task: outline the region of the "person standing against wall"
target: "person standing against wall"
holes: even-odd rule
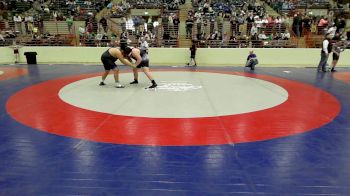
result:
[[[189,65],[193,64],[193,62],[195,63],[194,66],[197,66],[195,58],[196,54],[196,52],[197,48],[195,43],[193,43],[191,47],[189,49],[191,53],[190,60],[188,64],[186,65],[191,66]]]
[[[11,45],[10,48],[12,48],[14,52],[15,64],[19,63],[19,49],[23,46],[17,45],[16,41],[13,41],[12,47]]]

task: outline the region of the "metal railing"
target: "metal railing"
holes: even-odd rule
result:
[[[7,46],[12,45],[14,40],[18,44],[26,46],[88,46],[92,47],[109,46],[115,46],[115,40],[110,37],[102,39],[97,38],[96,34],[92,35],[87,33],[78,35],[75,34],[75,29],[69,34],[67,25],[63,21],[56,24],[55,22],[51,23],[52,31],[49,35],[44,35],[47,31],[47,27],[41,26],[44,24],[34,23],[32,24],[37,32],[33,32],[33,29],[22,35],[20,31],[16,31],[16,24],[9,22],[5,24],[6,29],[3,29],[5,41],[0,41],[0,46]],[[243,48],[247,47],[256,48],[272,48],[270,47],[280,48],[284,47],[293,48],[298,47],[298,39],[290,29],[289,31],[291,35],[291,40],[252,40],[247,32],[247,39],[240,39],[239,35],[235,41],[231,40],[199,40],[197,44],[201,47],[220,48]],[[173,26],[165,26],[159,25],[157,32],[157,36],[148,41],[151,48],[152,47],[178,47],[179,37],[177,29]],[[323,38],[323,34],[324,30],[323,27],[316,27],[316,30],[311,30],[311,28],[304,28],[303,35],[305,38],[305,47],[312,48],[318,48]],[[129,39],[132,44],[136,46],[138,45],[138,36],[135,31],[129,31]],[[279,28],[275,26],[271,26],[269,27],[265,27],[265,32],[283,32],[285,27]],[[196,41],[195,29],[192,38]],[[8,32],[12,32],[12,37],[8,36]],[[21,24],[22,29],[26,29],[24,25]],[[119,37],[121,32],[117,32],[117,36]],[[66,33],[62,33],[64,28]]]

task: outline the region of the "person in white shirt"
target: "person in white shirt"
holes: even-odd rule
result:
[[[285,40],[289,40],[290,38],[290,34],[288,30],[286,30],[285,33],[282,34],[282,39]]]
[[[256,17],[254,23],[255,23],[257,28],[261,28],[263,25],[263,24],[262,20],[258,17]]]
[[[29,15],[27,15],[26,17],[25,15],[25,20],[26,26],[27,28],[26,27],[27,32],[31,33],[33,30],[33,16]]]
[[[146,37],[140,37],[140,49],[144,50],[148,53],[149,44],[148,43],[145,38]]]
[[[170,14],[168,17],[168,28],[170,32],[170,36],[171,34],[173,37],[174,33],[174,29],[173,16]]]
[[[96,41],[96,44],[99,48],[101,46],[102,38],[103,38],[103,34],[100,32],[99,31],[95,37]]]
[[[330,35],[331,34],[327,33],[324,40],[322,41],[321,58],[318,67],[318,71],[326,72],[327,63],[329,55],[332,51],[332,45],[330,43]]]
[[[261,21],[264,27],[265,26],[266,26],[267,23],[268,25],[268,20],[266,16],[261,20]]]
[[[253,38],[256,39],[258,31],[257,25],[255,24],[254,23],[251,29],[250,34],[252,38],[253,40]]]
[[[5,40],[2,34],[0,32],[0,41],[6,42],[5,41]]]
[[[276,25],[277,24],[281,24],[282,22],[282,20],[278,15],[276,19],[275,20]]]
[[[328,33],[331,39],[335,36],[335,35],[337,28],[334,23],[333,23],[331,27],[327,30],[327,35]]]
[[[267,38],[267,36],[266,36],[264,31],[262,31],[258,36],[259,39],[262,40],[266,40]]]
[[[21,22],[22,24],[22,19],[20,15],[16,14],[13,18],[13,20],[15,23],[15,30],[21,32],[22,34],[22,29]]]
[[[275,23],[278,30],[280,33],[281,28],[282,20],[278,15],[277,17],[274,21],[274,23]]]
[[[155,27],[159,26],[159,23],[156,19],[153,23],[153,27],[155,28]]]
[[[20,15],[16,14],[13,18],[13,21],[17,23],[23,22],[22,21],[22,19]]]

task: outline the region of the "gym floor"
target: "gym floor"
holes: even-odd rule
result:
[[[146,89],[150,82],[143,73],[139,73],[139,85],[130,85],[133,77],[130,67],[120,66],[120,81],[126,88],[115,88],[113,76],[108,75],[105,86],[99,86],[103,65],[0,65],[0,195],[228,195],[350,195],[350,68],[338,68],[338,72],[317,73],[315,68],[276,68],[258,67],[253,71],[239,67],[203,67],[165,66],[151,67],[151,71],[158,85],[157,89]]]

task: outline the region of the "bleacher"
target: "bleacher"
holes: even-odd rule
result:
[[[69,7],[66,0],[52,0],[47,2],[51,12],[47,13],[41,13],[44,18],[43,26],[40,27],[39,21],[34,21],[34,26],[39,28],[39,35],[39,39],[32,36],[17,36],[16,40],[24,43],[21,45],[35,45],[35,44],[51,46],[59,45],[72,46],[76,45],[83,46],[113,46],[116,40],[120,39],[120,34],[125,30],[122,23],[111,19],[107,17],[108,25],[107,32],[101,31],[97,19],[93,17],[100,8],[93,6],[100,1],[92,0],[91,5],[87,4],[82,0],[75,0],[74,6]],[[213,11],[209,13],[205,13],[201,10],[203,18],[208,23],[203,31],[207,38],[203,40],[197,30],[196,22],[193,26],[191,39],[198,42],[199,47],[223,48],[246,47],[252,47],[256,48],[263,47],[273,47],[277,48],[288,47],[298,47],[298,41],[295,41],[295,36],[289,27],[284,24],[280,24],[268,23],[259,29],[259,32],[264,31],[266,35],[274,35],[283,33],[288,29],[291,33],[293,39],[289,40],[274,39],[264,40],[259,40],[255,37],[250,37],[250,31],[253,23],[246,23],[242,24],[237,22],[230,24],[228,20],[233,9],[239,10],[245,8],[252,10],[256,13],[254,6],[241,0],[233,0],[227,1],[217,0],[213,0],[211,5]],[[173,25],[168,23],[166,19],[169,14],[175,14],[179,16],[179,10],[169,10],[169,7],[176,8],[168,5],[179,5],[185,1],[179,2],[171,0],[145,0],[142,4],[140,0],[133,0],[126,3],[130,3],[132,8],[162,8],[161,13],[158,17],[160,23],[156,30],[151,29],[155,35],[154,39],[149,40],[150,47],[179,47],[179,29]],[[67,24],[65,20],[59,21],[53,21],[52,14],[52,10],[67,15],[74,14],[76,20],[84,20],[89,17],[92,22],[93,26],[86,29],[79,35],[78,28],[69,33]],[[139,41],[139,37],[145,34],[143,29],[144,24],[137,24],[136,27],[126,27],[130,44],[137,46]],[[314,33],[309,26],[308,28],[303,29],[302,35],[309,35],[305,41],[307,47],[318,47],[315,40],[311,41],[310,34],[323,35],[325,31],[323,27],[317,27]],[[14,8],[15,13],[24,11],[28,9],[28,3],[20,1],[11,1],[10,7]],[[10,22],[0,21],[0,31],[12,29],[16,29],[15,24]],[[228,37],[235,33],[237,40],[231,40],[223,39],[222,33],[228,33]],[[216,20],[218,12],[223,13],[224,22],[219,25]],[[206,39],[217,30],[221,30],[219,38],[211,39]],[[54,37],[44,38],[40,34],[48,33]],[[76,8],[80,8],[80,12],[72,12],[71,8]],[[98,38],[100,33],[106,33],[103,39]],[[198,10],[202,4],[194,6],[194,10]],[[7,45],[12,43],[12,41],[7,41],[1,45]],[[297,6],[303,6],[305,1],[301,1]],[[315,1],[320,5],[325,1]],[[121,3],[117,6],[124,6]],[[124,12],[122,16],[127,15]],[[163,20],[159,19],[163,16]]]
[[[330,4],[328,0],[302,0],[298,1],[298,2],[296,6],[297,9],[307,9],[305,8],[312,9],[328,9],[330,6]]]

